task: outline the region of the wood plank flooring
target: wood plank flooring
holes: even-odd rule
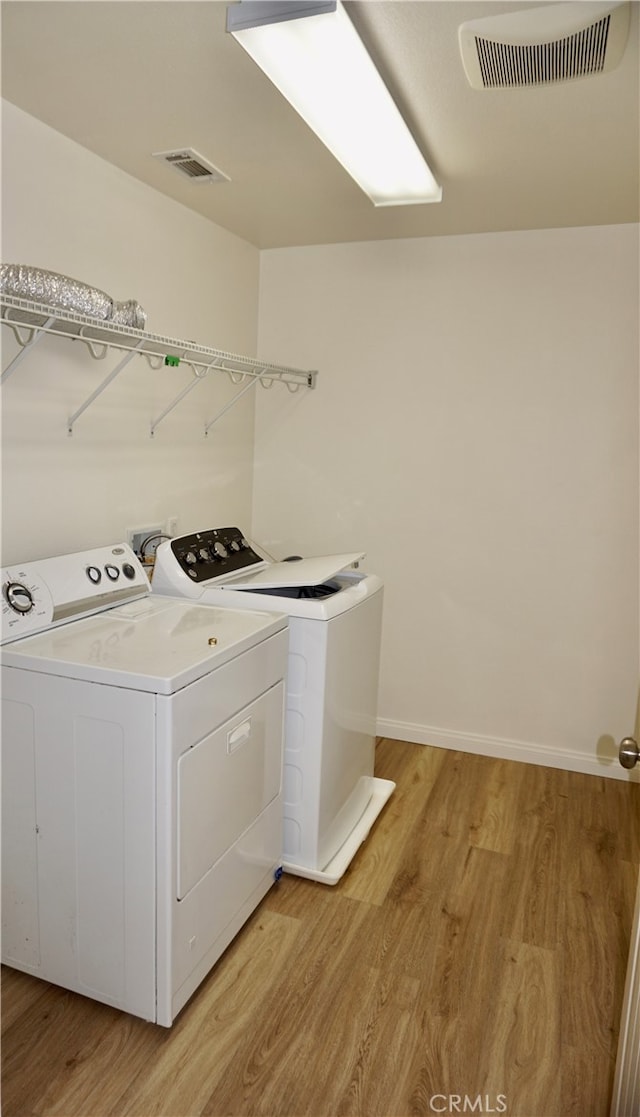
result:
[[[413,1117],[441,1113],[504,1113],[508,1117],[606,1117],[609,1109],[625,971],[640,855],[640,785],[385,740],[377,748],[377,774],[396,780],[397,788],[343,880],[333,888],[287,876],[270,892],[169,1031],[8,969],[3,970],[2,1039],[2,1117]]]

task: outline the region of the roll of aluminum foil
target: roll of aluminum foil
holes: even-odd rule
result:
[[[26,265],[2,264],[0,268],[0,291],[5,294],[106,321],[143,330],[146,323],[146,313],[135,300],[117,302],[104,292],[72,278],[50,271]]]

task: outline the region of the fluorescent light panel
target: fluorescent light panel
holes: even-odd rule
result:
[[[376,207],[439,202],[443,194],[340,1],[333,3],[298,3],[294,0],[281,3],[243,0],[227,9],[227,28],[373,202]]]

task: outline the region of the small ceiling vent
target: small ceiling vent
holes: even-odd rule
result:
[[[618,65],[624,52],[629,32],[630,3],[571,0],[567,3],[554,4],[467,22],[459,27],[459,44],[466,76],[471,86],[478,89],[519,87],[564,82],[608,71]]]
[[[229,181],[229,177],[191,148],[183,148],[178,150],[157,153],[153,153],[153,157],[162,160],[183,176],[197,183],[209,183]]]

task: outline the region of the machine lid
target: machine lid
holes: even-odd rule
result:
[[[355,552],[271,563],[251,573],[244,573],[225,582],[225,588],[232,589],[263,590],[315,586],[325,583],[350,566],[364,558],[366,552]]]
[[[3,666],[159,694],[172,694],[288,626],[286,616],[276,613],[227,609],[189,603],[182,599],[148,596],[7,644],[1,649]]]

